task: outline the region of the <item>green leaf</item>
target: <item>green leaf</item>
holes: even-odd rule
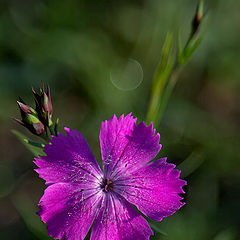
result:
[[[59,122],[59,118],[57,118],[56,121],[54,128],[55,134],[55,136],[58,136],[58,128]]]
[[[158,118],[161,101],[162,94],[168,79],[173,67],[174,61],[172,54],[173,46],[173,35],[172,33],[168,33],[165,40],[162,50],[162,55],[158,65],[155,71],[152,87],[151,93],[151,97],[147,115],[147,122],[149,123],[152,121],[155,125]]]
[[[26,147],[29,151],[30,151],[36,156],[40,155],[44,155],[43,149],[44,145],[45,144],[34,142],[30,140],[24,135],[18,131],[16,130],[12,130],[12,132]]]
[[[179,58],[180,61],[179,62],[180,65],[184,65],[190,58],[192,55],[196,50],[200,44],[202,40],[201,36],[200,38],[199,36],[197,39],[189,41],[189,43],[187,44]]]
[[[183,55],[182,57],[183,53],[182,40],[181,41],[180,31],[178,34],[177,49],[177,59],[179,64],[181,64],[183,61]]]
[[[160,88],[162,84],[163,85],[164,85],[164,81],[166,81],[166,79],[172,67],[173,63],[173,59],[171,55],[173,46],[173,34],[168,32],[162,49],[162,55],[159,63],[154,76],[153,85],[154,89],[156,87]]]
[[[196,150],[192,152],[189,157],[184,160],[178,167],[181,171],[181,177],[184,178],[188,176],[201,166],[205,159],[205,154],[200,150]]]

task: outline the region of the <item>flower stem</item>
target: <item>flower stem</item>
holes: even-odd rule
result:
[[[201,42],[201,39],[198,33],[200,24],[202,20],[203,12],[203,1],[199,0],[198,6],[194,17],[192,25],[192,29],[186,42],[184,48],[181,48],[180,39],[179,40],[177,55],[178,56],[172,57],[173,43],[173,34],[169,33],[167,35],[162,50],[162,56],[158,65],[155,72],[153,80],[151,93],[146,119],[147,123],[153,122],[153,126],[157,127],[161,119],[170,97],[185,63],[187,63],[192,55],[195,51]]]

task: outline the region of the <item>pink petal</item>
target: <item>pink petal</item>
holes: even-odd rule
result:
[[[159,143],[160,135],[158,134],[154,137],[155,130],[152,129],[152,124],[148,127],[142,122],[136,126],[136,120],[129,114],[125,118],[123,114],[118,120],[115,115],[108,121],[102,123],[99,139],[100,137],[100,143],[102,154],[104,173],[106,177],[114,177],[122,172],[129,171],[127,172],[133,171],[140,167],[144,164],[153,159],[157,155],[161,148],[161,146]]]
[[[65,128],[66,133],[67,131],[67,136],[60,133],[58,137],[54,137],[50,142],[52,143],[45,146],[44,151],[47,156],[40,156],[40,159],[35,158],[35,164],[40,168],[35,171],[38,172],[40,177],[46,180],[46,184],[51,184],[59,182],[74,182],[90,184],[99,180],[101,175],[101,171],[97,162],[92,154],[86,141],[84,137],[78,131]]]
[[[99,213],[95,221],[92,231],[90,240],[147,240],[153,233],[150,227],[145,219],[125,200],[119,196],[116,196],[108,194],[105,197],[105,198]]]
[[[92,224],[96,214],[98,208],[101,201],[101,196],[96,193],[96,190],[92,189],[81,189],[76,185],[65,183],[58,183],[50,186],[46,189],[44,194],[41,199],[39,204],[40,210],[38,214],[41,216],[42,221],[48,224],[48,231],[50,236],[56,239],[77,240],[83,240],[87,234]]]
[[[175,169],[174,170],[175,165],[167,163],[165,158],[155,161],[150,163],[146,165],[134,172],[118,179],[115,183],[116,186],[114,190],[126,198],[129,202],[133,204],[144,214],[148,217],[154,220],[159,221],[163,218],[173,214],[182,206],[185,204],[179,201],[183,199],[177,194],[185,193],[182,189],[183,186],[186,185],[186,181],[179,179],[180,171]]]

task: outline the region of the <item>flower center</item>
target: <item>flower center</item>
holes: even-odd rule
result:
[[[113,190],[113,184],[111,183],[114,183],[110,180],[108,179],[110,178],[105,178],[107,179],[104,179],[101,185],[101,189],[103,189],[103,191],[108,192],[112,190]]]

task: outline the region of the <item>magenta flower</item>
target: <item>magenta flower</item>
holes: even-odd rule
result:
[[[90,150],[84,137],[78,131],[65,128],[66,136],[62,134],[52,139],[50,144],[45,146],[46,156],[40,156],[35,162],[38,167],[39,176],[45,180],[48,186],[39,203],[40,210],[39,214],[43,222],[47,223],[49,235],[56,239],[77,240],[83,240],[93,224],[91,235],[91,240],[147,240],[153,233],[147,221],[132,205],[133,204],[147,217],[160,222],[165,217],[171,215],[183,205],[179,194],[184,193],[182,187],[187,183],[183,180],[179,179],[180,171],[175,169],[175,165],[167,163],[165,157],[152,162],[162,147],[159,143],[160,135],[155,133],[151,125],[147,127],[143,122],[136,125],[137,119],[129,114],[125,118],[123,114],[118,120],[115,115],[108,121],[103,122],[99,136],[102,155],[103,172],[100,168]]]

